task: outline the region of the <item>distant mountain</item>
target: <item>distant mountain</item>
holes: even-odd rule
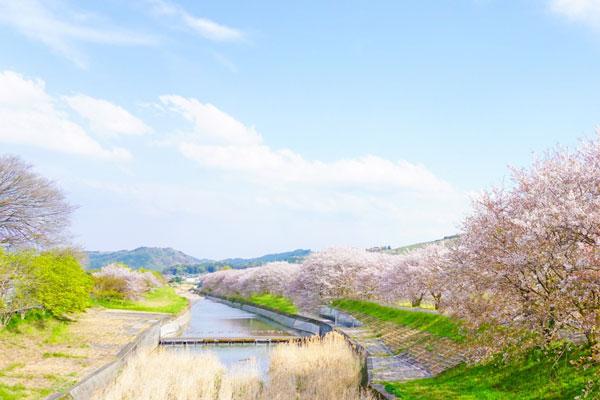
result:
[[[268,254],[260,257],[247,259],[239,258],[235,258],[225,259],[221,261],[233,267],[234,266],[250,264],[263,264],[268,262],[279,261],[297,262],[305,257],[310,254],[310,250],[297,249],[297,250],[282,253]]]
[[[89,258],[89,269],[98,269],[107,264],[114,262],[121,262],[134,269],[144,268],[152,270],[161,271],[176,264],[197,264],[212,261],[207,259],[199,259],[188,255],[180,251],[170,248],[144,247],[140,247],[133,250],[122,250],[114,252],[90,251],[86,252]]]
[[[268,262],[279,261],[286,261],[292,263],[300,263],[310,252],[310,250],[297,249],[293,251],[266,255],[260,257],[247,259],[239,258],[232,258],[219,261],[213,261],[191,264],[184,264],[174,265],[164,270],[163,273],[173,275],[193,275],[214,272],[223,268],[229,267],[235,269],[243,269],[262,265]]]

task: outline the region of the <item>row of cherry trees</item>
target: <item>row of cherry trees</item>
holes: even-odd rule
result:
[[[201,278],[202,287],[223,295],[238,295],[247,297],[253,294],[272,293],[290,298],[298,305],[305,309],[313,309],[336,298],[348,298],[381,301],[392,303],[400,301],[410,301],[415,307],[425,300],[441,306],[442,287],[441,276],[445,271],[440,261],[450,252],[444,245],[431,245],[402,255],[394,255],[370,252],[360,249],[348,247],[332,247],[310,254],[302,264],[292,264],[285,262],[271,262],[263,266],[239,270],[225,270],[206,275]]]
[[[598,350],[598,331],[600,324],[600,139],[585,140],[574,150],[558,147],[537,160],[527,169],[513,169],[509,187],[496,187],[483,193],[474,201],[471,213],[462,223],[460,238],[450,246],[432,245],[399,255],[373,253],[353,248],[330,248],[311,254],[302,264],[272,263],[262,267],[238,271],[222,271],[202,277],[202,285],[218,293],[246,295],[257,292],[269,292],[286,296],[304,308],[312,308],[336,298],[356,298],[391,303],[410,301],[415,307],[422,301],[430,302],[447,314],[460,319],[466,332],[480,344],[472,356],[479,359],[486,358],[501,349],[534,346],[555,341],[570,333],[584,334],[594,349]]]

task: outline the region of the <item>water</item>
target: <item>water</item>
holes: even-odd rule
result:
[[[298,334],[289,330],[285,326],[252,313],[223,304],[206,299],[195,302],[191,308],[191,320],[188,328],[182,335],[183,337],[218,338],[252,337],[277,336],[297,336]]]
[[[191,306],[191,319],[188,329],[182,333],[181,337],[210,338],[262,337],[269,336],[303,336],[303,334],[292,330],[280,324],[255,314],[206,299],[202,299]],[[275,345],[259,344],[220,344],[216,345],[178,346],[172,348],[180,352],[213,352],[226,367],[230,368],[236,364],[245,364],[254,361],[262,379],[266,378],[270,360],[270,354]]]

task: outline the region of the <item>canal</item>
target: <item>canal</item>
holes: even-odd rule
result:
[[[181,337],[206,338],[237,338],[289,336],[306,336],[305,333],[294,331],[278,323],[252,313],[204,298],[193,304],[190,311],[191,319],[188,328],[182,333]],[[237,364],[255,361],[261,375],[265,378],[270,359],[270,353],[275,345],[261,344],[210,344],[184,347],[180,346],[172,347],[173,351],[192,352],[213,352],[228,369]]]

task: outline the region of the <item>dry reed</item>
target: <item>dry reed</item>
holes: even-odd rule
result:
[[[219,361],[214,354],[195,354],[174,352],[162,349],[149,354],[141,354],[129,363],[113,385],[94,395],[93,399],[120,400],[146,399],[151,400],[343,400],[372,400],[371,395],[360,391],[360,359],[353,352],[342,336],[336,333],[331,333],[323,338],[315,337],[305,340],[302,344],[290,343],[278,345],[273,351],[268,376],[268,382],[260,382],[258,370],[253,362],[237,364],[228,371]]]

